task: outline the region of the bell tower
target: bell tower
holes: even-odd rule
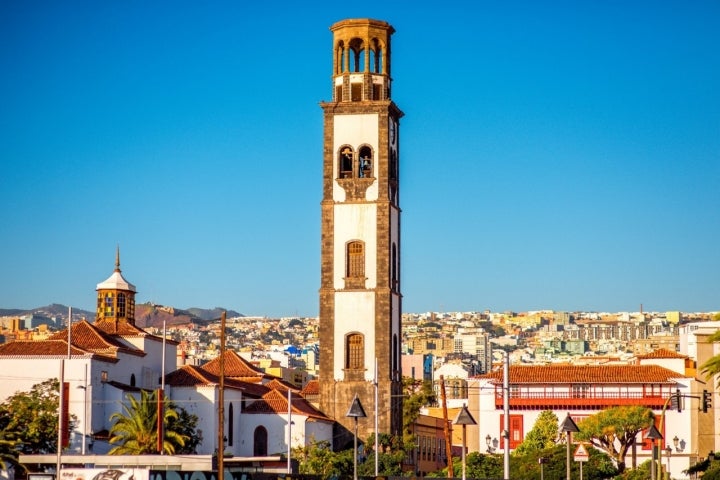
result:
[[[332,25],[333,41],[332,101],[320,103],[324,114],[323,193],[321,208],[321,284],[319,293],[320,379],[320,409],[350,430],[354,429],[354,419],[346,416],[355,396],[359,398],[368,417],[358,422],[360,439],[364,439],[375,430],[375,381],[377,385],[379,433],[400,434],[402,425],[401,319],[399,168],[399,121],[403,114],[391,99],[391,39],[394,29],[387,22],[369,19],[347,19]]]

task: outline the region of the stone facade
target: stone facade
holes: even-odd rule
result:
[[[390,37],[394,30],[385,22],[363,19],[341,21],[333,26],[333,101],[320,103],[324,113],[323,199],[321,205],[321,285],[319,293],[320,386],[320,410],[351,432],[355,427],[355,419],[345,417],[355,396],[359,398],[367,416],[358,420],[358,436],[365,440],[375,429],[375,362],[377,362],[378,428],[381,433],[400,433],[402,420],[402,379],[400,361],[401,333],[400,252],[400,211],[398,198],[397,129],[402,113],[390,99]],[[352,257],[350,244],[357,245],[356,256]]]

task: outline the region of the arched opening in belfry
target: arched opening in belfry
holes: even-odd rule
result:
[[[359,38],[354,38],[349,42],[349,47],[352,55],[350,59],[351,62],[350,69],[351,72],[365,72],[365,46],[363,40]]]
[[[372,170],[372,149],[368,146],[362,146],[359,150],[358,177],[360,178],[373,177]]]
[[[345,72],[346,68],[346,58],[345,47],[344,42],[340,41],[337,46],[336,51],[336,65],[335,72],[340,73]]]
[[[371,71],[375,73],[382,73],[382,48],[378,39],[374,38],[371,43],[372,43],[371,54]]]
[[[348,178],[352,177],[353,169],[353,151],[351,147],[347,146],[340,147],[338,158],[338,178]]]

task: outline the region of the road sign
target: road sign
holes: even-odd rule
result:
[[[583,444],[579,444],[577,449],[575,450],[574,455],[574,461],[579,462],[585,462],[589,460],[589,454],[587,450]]]

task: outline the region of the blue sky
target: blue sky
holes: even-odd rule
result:
[[[393,24],[393,99],[406,114],[401,125],[402,284],[405,311],[522,310],[655,310],[707,311],[720,309],[720,3],[713,1],[500,2],[451,0],[443,2],[45,2],[5,1],[0,11],[0,308],[31,308],[55,302],[93,310],[95,285],[112,273],[116,245],[120,244],[123,274],[138,287],[138,299],[181,308],[222,306],[251,315],[317,315],[319,284],[322,116],[318,103],[331,97],[331,24],[345,18],[371,17]]]

